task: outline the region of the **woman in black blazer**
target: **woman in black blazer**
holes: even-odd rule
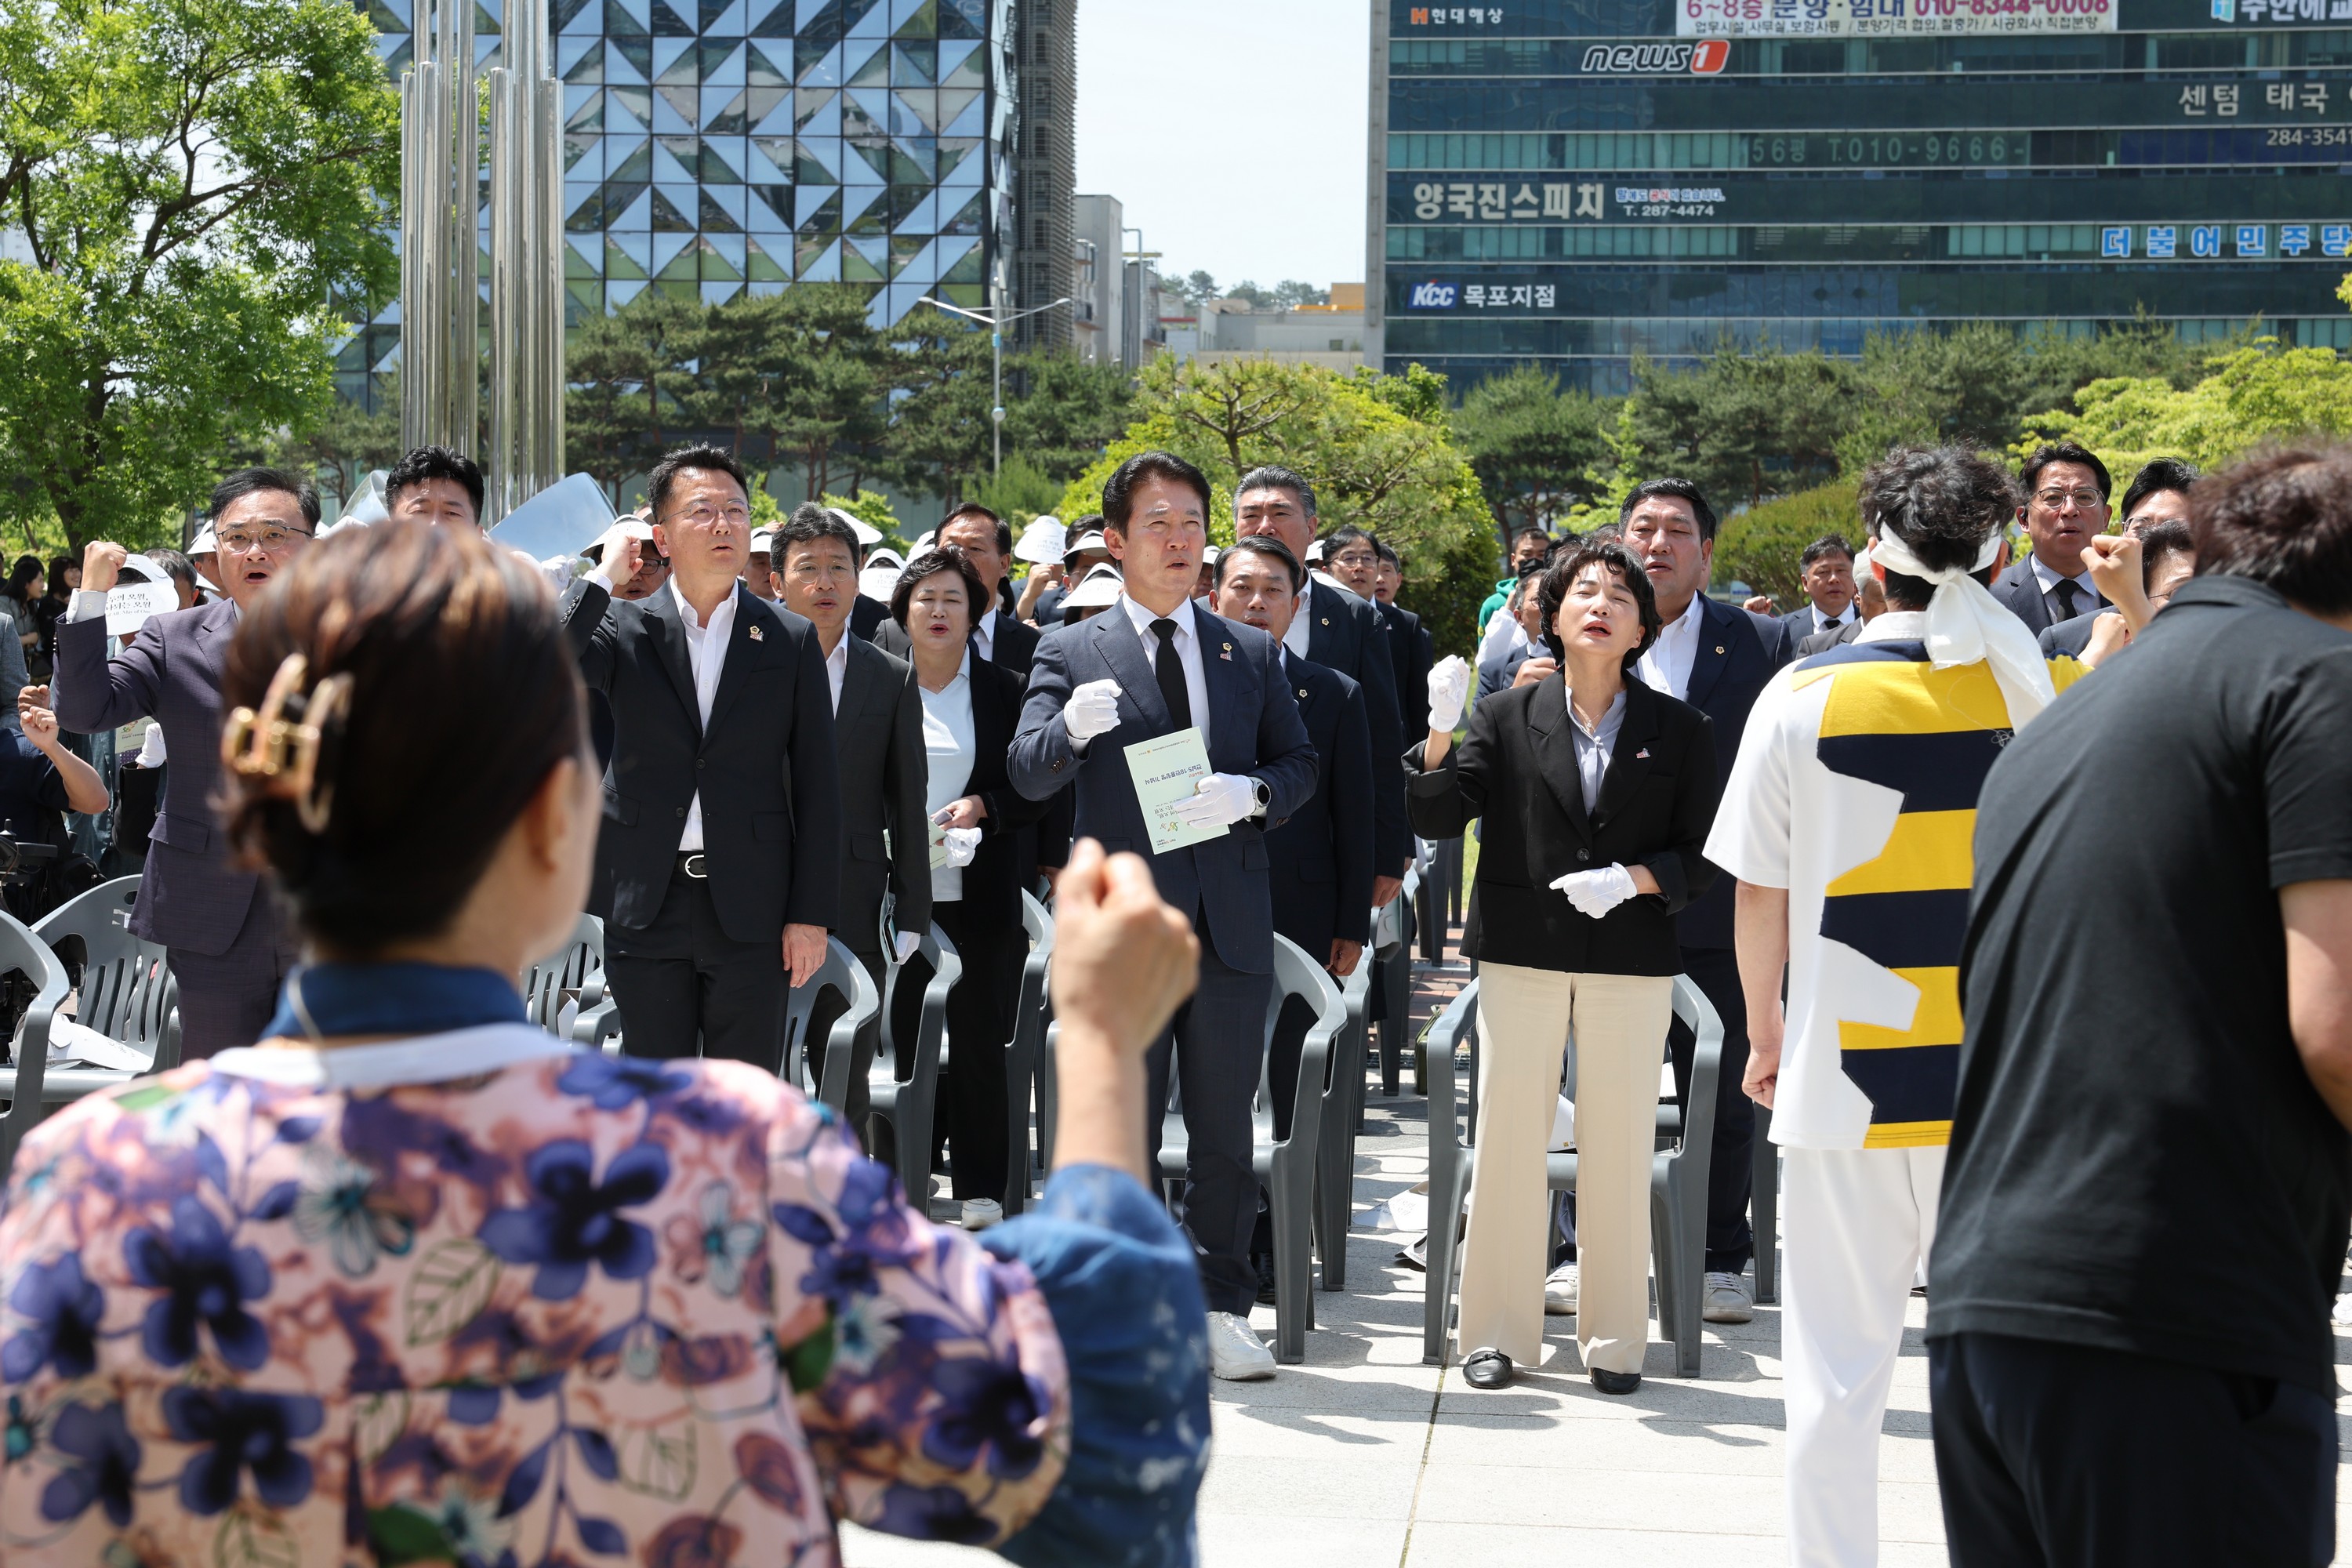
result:
[[[922,704],[929,818],[945,832],[946,845],[932,853],[932,918],[957,949],[964,968],[948,1003],[949,1066],[940,1086],[939,1134],[951,1154],[951,1184],[968,1226],[980,1227],[1001,1218],[1009,1163],[1007,1052],[1026,948],[1020,898],[1020,830],[1046,814],[1051,801],[1029,801],[1009,786],[1005,764],[1026,685],[1021,677],[972,653],[969,640],[987,589],[963,551],[952,544],[921,553],[905,567],[893,592],[890,613],[907,633]],[[919,1017],[921,986],[901,984],[894,1011],[894,1038],[910,1039]]]
[[[1714,870],[1701,857],[1720,787],[1708,718],[1635,679],[1631,672],[1662,626],[1651,585],[1638,560],[1619,543],[1591,543],[1557,554],[1540,584],[1544,638],[1559,673],[1481,700],[1457,751],[1441,694],[1457,709],[1465,670],[1433,676],[1432,731],[1408,758],[1410,816],[1422,837],[1452,837],[1480,818],[1481,847],[1462,951],[1479,963],[1481,1071],[1472,1209],[1465,1251],[1458,1331],[1467,1384],[1498,1388],[1541,1356],[1548,1202],[1543,1171],[1570,1029],[1578,1049],[1578,1300],[1580,1349],[1597,1388],[1623,1394],[1638,1387],[1648,1333],[1649,1192],[1657,1089],[1679,956],[1672,916],[1706,888]]]

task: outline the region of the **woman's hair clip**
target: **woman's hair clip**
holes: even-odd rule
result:
[[[306,694],[300,690],[309,670],[305,655],[288,654],[271,680],[259,710],[239,706],[228,714],[221,745],[222,764],[242,777],[264,779],[266,795],[292,802],[303,826],[314,835],[325,830],[332,803],[333,782],[320,780],[320,750],[326,728],[347,713],[353,679],[347,672],[325,679]],[[289,704],[295,709],[296,717],[286,716]]]

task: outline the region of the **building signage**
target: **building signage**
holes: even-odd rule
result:
[[[1412,186],[1413,217],[1423,223],[1449,218],[1481,223],[1601,222],[1609,218],[1608,201],[1612,197],[1622,217],[1713,217],[1727,196],[1722,186],[1659,185],[1611,185],[1604,182],[1422,182]]]
[[[1601,45],[1589,47],[1582,57],[1581,68],[1585,74],[1652,76],[1690,74],[1709,76],[1723,71],[1729,56],[1728,40],[1711,38],[1695,42]]]
[[[2221,258],[2226,254],[2242,259],[2296,258],[2314,252],[2327,258],[2352,258],[2352,224],[2283,223],[2279,224],[2102,226],[2100,258],[2126,259],[2139,254],[2150,259]]]
[[[2100,33],[2116,31],[2116,0],[1676,0],[1677,33],[1684,37],[1818,37],[1964,34]]]

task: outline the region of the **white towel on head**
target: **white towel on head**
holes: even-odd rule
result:
[[[2055,699],[2054,684],[2033,636],[2018,617],[1997,601],[1977,576],[1999,558],[2003,534],[1995,529],[1971,568],[1929,568],[1923,563],[1894,532],[1883,530],[1870,547],[1870,559],[1877,566],[1937,584],[1927,611],[1927,647],[1932,666],[1937,669],[1987,661],[2005,700],[2012,730],[2021,728]]]

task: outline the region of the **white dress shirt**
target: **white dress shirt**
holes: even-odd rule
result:
[[[825,658],[833,711],[837,717],[849,657],[849,640],[855,634],[845,625],[834,649]]]
[[[1662,628],[1654,644],[1638,661],[1635,672],[1645,684],[1679,700],[1685,700],[1698,645],[1704,595],[1695,593],[1683,614]]]
[[[1209,696],[1202,664],[1202,652],[1194,604],[1187,598],[1167,617],[1176,624],[1175,646],[1184,674],[1192,725],[1201,731],[1205,748],[1211,733]],[[1122,595],[1119,603],[1138,634],[1143,647],[1145,664],[1155,670],[1159,639],[1151,628],[1153,621],[1161,617],[1132,599]]]
[[[673,596],[685,633],[690,667],[693,675],[700,723],[707,728],[726,658],[736,612],[736,595],[730,592],[713,611],[707,624],[700,622],[673,577],[666,588]],[[705,847],[703,822],[698,789],[690,804],[679,844],[680,853],[698,852]]]
[[[992,661],[994,630],[999,611],[992,606],[982,615],[972,634],[972,638],[982,658]]]
[[[957,675],[941,691],[934,692],[917,684],[922,705],[922,730],[927,757],[927,816],[932,817],[965,794],[977,750],[970,676],[972,654],[967,647]],[[960,901],[962,868],[941,866],[930,869],[933,902]]]
[[[2108,606],[2086,570],[2072,578],[2053,569],[2035,554],[2029,558],[2031,570],[2047,607],[2051,625],[2060,624],[2063,618],[2057,586],[2061,581],[2071,581],[2075,586],[2075,616],[2091,616]]]
[[[1810,605],[1812,620],[1813,634],[1842,627],[1853,618],[1855,612],[1853,604],[1850,601],[1845,609],[1835,616],[1826,615],[1817,604]]]

